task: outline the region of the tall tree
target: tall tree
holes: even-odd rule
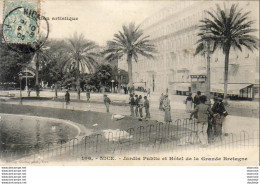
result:
[[[254,49],[258,49],[258,44],[259,42],[257,37],[249,33],[256,32],[256,29],[252,29],[252,25],[256,22],[249,20],[249,16],[250,12],[243,13],[242,9],[238,9],[238,4],[233,4],[228,10],[225,6],[223,9],[217,4],[216,10],[210,11],[206,11],[210,18],[206,18],[200,21],[201,25],[199,27],[200,31],[198,35],[200,38],[197,43],[198,43],[195,55],[206,50],[204,42],[212,42],[213,52],[218,49],[222,49],[225,56],[224,77],[224,98],[226,103],[227,96],[228,74],[229,60],[229,56],[231,47],[235,49],[239,49],[242,53],[242,46],[252,51]]]
[[[150,43],[149,36],[144,36],[143,30],[138,26],[136,27],[134,23],[130,23],[128,26],[124,25],[123,26],[123,31],[119,31],[118,33],[114,35],[114,39],[112,41],[108,41],[107,44],[107,48],[104,52],[108,61],[111,61],[119,59],[126,55],[128,67],[129,81],[129,86],[131,90],[133,87],[132,66],[132,64],[133,58],[136,63],[138,60],[138,55],[141,55],[148,58],[153,58],[153,53],[156,51],[153,44]]]
[[[6,45],[4,44],[0,44],[0,82],[15,82],[19,83],[19,79],[18,75],[22,70],[23,65],[24,65],[28,64],[31,58],[31,53],[22,54],[11,49]],[[23,45],[13,45],[12,44],[13,48],[21,49],[19,50],[24,49],[25,46]]]
[[[77,71],[77,76],[75,76],[76,78],[78,99],[80,99],[80,72],[86,72],[93,73],[98,65],[98,63],[94,59],[100,55],[97,52],[97,45],[93,42],[85,39],[83,35],[82,34],[78,35],[79,34],[75,33],[72,38],[68,39],[67,42],[67,51],[69,54],[70,59],[65,63],[65,69],[68,69],[75,66]]]
[[[63,71],[64,64],[68,61],[68,56],[66,52],[64,52],[65,50],[65,46],[64,48],[65,42],[63,41],[55,40],[51,40],[49,44],[49,50],[51,50],[51,52],[49,56],[49,60],[43,64],[41,71],[41,78],[45,81],[46,81],[50,84],[54,84],[55,92],[55,96],[57,99],[58,95],[58,84],[61,84],[64,74]]]

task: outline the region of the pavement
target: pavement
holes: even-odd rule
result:
[[[259,100],[255,100],[257,101],[228,101],[228,107],[244,108],[248,108],[252,109],[259,110]],[[187,96],[177,95],[169,95],[169,97],[171,101],[171,106],[176,109],[185,109],[185,105],[184,102]],[[128,103],[129,97],[129,95],[114,93],[107,93],[112,102],[124,102]],[[160,94],[158,93],[152,93],[150,97],[148,96],[149,102],[150,100],[150,105],[155,106],[159,106],[159,102]],[[55,95],[54,91],[48,90],[44,90],[40,92],[40,97],[54,98],[56,96]],[[90,100],[93,101],[98,101],[103,102],[103,94],[101,93],[91,93],[91,97]],[[9,91],[5,91],[5,92],[9,92],[9,94],[14,94],[17,99],[20,95],[20,91],[18,90],[13,90]],[[58,98],[64,98],[65,94],[65,91],[58,91]],[[75,92],[71,92],[70,90],[70,95],[71,99],[77,99],[77,93]],[[86,93],[82,91],[81,96],[81,100],[86,100]],[[140,92],[136,92],[136,94],[144,96],[146,96],[146,93]],[[23,97],[27,97],[27,93],[26,91],[22,91],[22,95]],[[32,97],[36,97],[36,95],[35,91],[32,91],[30,95]]]
[[[229,107],[227,107],[228,112],[231,112],[226,121],[226,131],[230,133],[237,133],[241,131],[253,132],[259,130],[259,115],[252,116],[251,111],[259,111],[259,103],[252,101],[253,102],[245,101],[229,101]],[[77,96],[76,92],[70,92],[71,99],[71,103],[67,107],[63,100],[58,101],[46,100],[23,100],[23,105],[36,106],[48,107],[62,109],[69,109],[74,110],[85,111],[106,112],[105,104],[104,106],[103,101],[103,94],[99,93],[91,93],[90,103],[86,103],[86,93],[81,93],[81,101],[77,101]],[[110,113],[113,114],[130,115],[130,110],[127,104],[129,99],[129,95],[112,93],[108,95],[112,102],[117,103],[126,104],[121,106],[115,105],[110,105]],[[172,109],[171,114],[173,120],[186,118],[190,117],[188,113],[186,113],[184,101],[186,98],[186,96],[170,95],[171,105]],[[148,98],[150,102],[150,109],[151,119],[164,122],[164,112],[159,111],[159,95],[153,94]],[[41,91],[40,96],[47,98],[54,98],[54,91]],[[13,104],[20,104],[19,100],[10,100],[9,101],[7,97],[4,103]],[[63,99],[66,92],[58,92],[58,98]],[[11,91],[8,93],[16,95],[14,96],[19,98],[19,91]],[[35,92],[31,92],[31,98],[36,96]],[[26,97],[27,93],[23,91],[21,96]],[[143,97],[145,94],[137,91],[138,96],[140,93]]]

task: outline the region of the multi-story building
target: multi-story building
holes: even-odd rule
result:
[[[133,64],[133,79],[135,86],[144,86],[151,89],[152,92],[165,92],[167,89],[172,95],[179,91],[191,91],[191,75],[206,75],[206,57],[201,55],[194,56],[196,47],[196,43],[199,38],[197,35],[199,31],[199,21],[209,16],[205,10],[216,9],[216,2],[204,1],[185,1],[183,2],[176,2],[176,6],[165,8],[143,21],[141,25],[145,35],[150,35],[151,42],[156,46],[157,52],[154,59],[149,59],[140,56],[138,62]],[[229,85],[230,89],[239,91],[241,89],[252,84],[259,84],[259,59],[258,52],[253,52],[243,49],[243,53],[237,50],[231,50],[230,56],[229,75],[229,83],[235,85]],[[214,53],[211,57],[211,76],[212,92],[223,92],[222,86],[224,75],[224,56],[223,52],[219,50]],[[251,11],[251,18],[258,21],[258,9],[255,7],[257,2],[240,2],[238,7],[243,7],[243,11]],[[122,58],[119,63],[119,67],[127,70],[126,58]],[[226,6],[230,6],[231,3],[225,2]],[[219,3],[222,7],[223,2]]]

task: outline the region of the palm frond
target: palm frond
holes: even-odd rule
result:
[[[238,4],[232,4],[229,9],[224,6],[222,9],[217,3],[216,10],[206,11],[210,18],[206,18],[200,21],[201,25],[199,25],[200,32],[197,35],[201,38],[197,42],[197,46],[195,54],[196,55],[204,50],[203,46],[203,42],[209,41],[213,42],[214,46],[214,50],[219,48],[224,50],[228,49],[232,46],[234,49],[236,48],[242,51],[242,46],[243,46],[250,50],[258,48],[258,42],[259,42],[257,38],[248,34],[255,32],[257,30],[252,28],[252,25],[256,22],[249,20],[248,16],[251,12],[242,13],[242,9],[238,9]]]
[[[72,37],[67,40],[66,49],[66,50],[72,57],[71,59],[66,61],[66,64],[64,64],[64,67],[67,68],[70,66],[76,65],[75,64],[75,62],[78,61],[83,72],[87,72],[86,69],[87,67],[89,72],[93,72],[95,67],[97,67],[96,63],[92,60],[96,60],[93,58],[96,58],[100,56],[96,49],[98,48],[96,44],[93,42],[89,40],[86,40],[82,34],[78,35],[77,33],[74,33],[73,37]]]

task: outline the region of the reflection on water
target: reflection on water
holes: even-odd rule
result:
[[[1,115],[0,126],[0,151],[19,152],[23,152],[25,151],[30,152],[33,150],[40,150],[48,147],[49,143],[54,144],[65,143],[70,139],[75,137],[78,133],[77,129],[70,125],[56,121],[48,119],[33,117],[25,116],[5,115]]]

